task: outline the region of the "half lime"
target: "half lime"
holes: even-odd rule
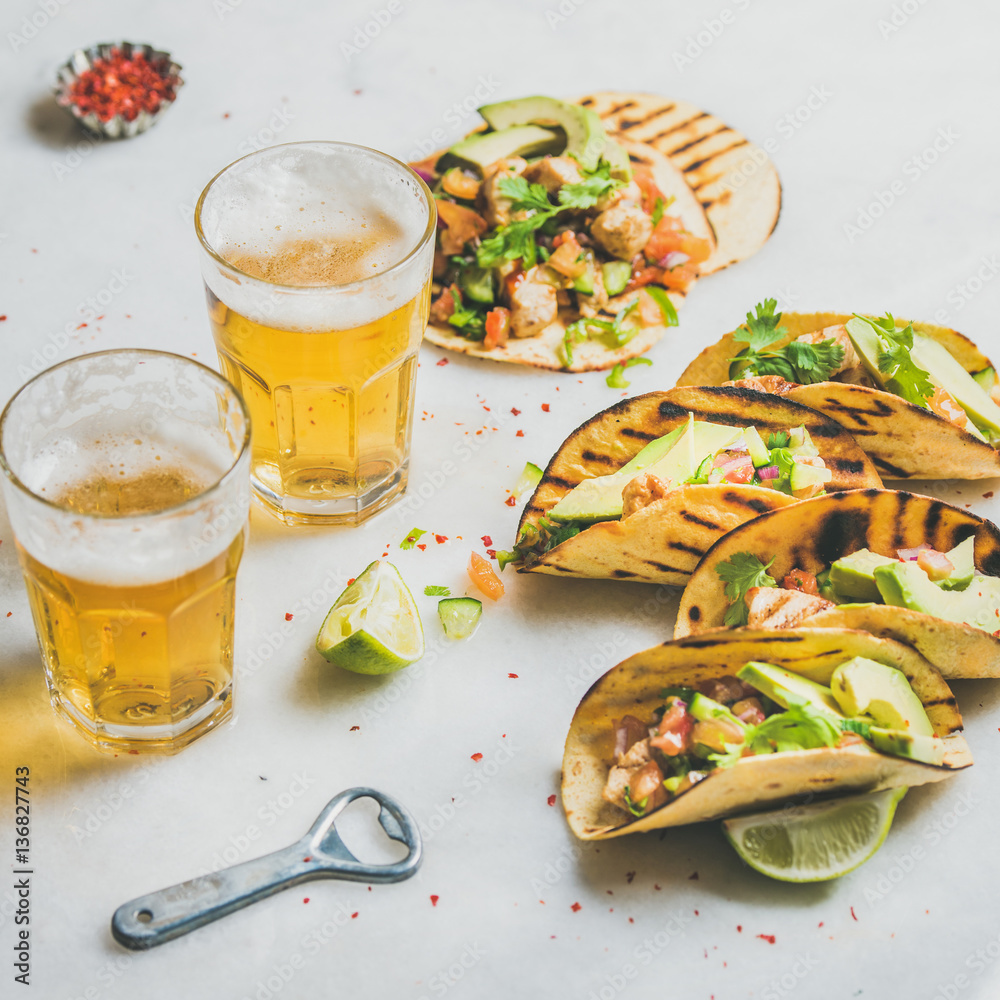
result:
[[[367,675],[386,674],[408,666],[422,657],[425,649],[422,624],[413,596],[395,566],[388,562],[375,561],[340,595],[325,619],[317,637],[316,648],[325,658],[346,670]]]
[[[722,824],[725,835],[739,855],[749,866],[774,879],[791,882],[813,882],[830,880],[845,875],[872,857],[881,846],[889,830],[898,803],[908,790],[904,787],[727,819]]]

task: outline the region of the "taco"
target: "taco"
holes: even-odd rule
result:
[[[562,801],[570,827],[578,838],[591,840],[716,819],[817,793],[839,795],[940,781],[972,763],[954,696],[936,669],[909,646],[856,631],[840,629],[800,629],[780,634],[740,629],[671,641],[637,654],[612,668],[588,690],[576,710],[566,740],[562,771]]]
[[[715,249],[715,237],[704,210],[679,169],[650,145],[608,137],[598,115],[587,108],[542,96],[487,105],[479,109],[489,126],[413,166],[434,190],[439,220],[430,321],[425,337],[431,344],[474,356],[551,369],[578,372],[608,368],[649,349],[677,321],[676,310]]]
[[[828,626],[856,628],[911,644],[949,678],[1000,677],[1000,530],[989,521],[936,499],[905,492],[873,490],[825,495],[765,515],[734,530],[716,542],[699,563],[682,595],[674,635],[679,638],[721,626],[773,629]]]
[[[881,483],[872,463],[843,428],[823,415],[781,397],[739,388],[687,388],[640,395],[604,410],[573,432],[554,455],[522,514],[514,550],[502,556],[522,571],[581,578],[600,578],[683,585],[704,553],[720,536],[752,518],[827,490],[879,488]]]
[[[686,102],[654,95],[604,92],[581,98],[578,103],[597,112],[614,139],[627,138],[644,143],[666,156],[682,173],[705,210],[716,238],[716,248],[698,269],[703,277],[756,253],[768,239],[777,224],[782,202],[781,184],[776,169],[764,151],[716,117]]]
[[[831,313],[775,313],[775,300],[764,300],[743,326],[703,351],[682,374],[677,385],[745,385],[779,394],[825,413],[850,430],[886,478],[976,479],[1000,476],[1000,382],[993,364],[972,342],[954,330],[925,323],[896,320],[889,314],[880,319]]]

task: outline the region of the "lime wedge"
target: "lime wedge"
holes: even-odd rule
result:
[[[326,659],[347,670],[357,673],[373,675],[393,672],[409,665],[424,655],[424,635],[419,613],[412,595],[395,566],[387,562],[375,561],[340,595],[325,619],[317,637],[316,648]]]
[[[723,822],[724,833],[743,861],[751,867],[772,878],[790,882],[810,882],[825,881],[845,875],[872,857],[881,846],[888,832],[898,803],[906,793],[907,788],[896,788],[878,792],[728,819]]]

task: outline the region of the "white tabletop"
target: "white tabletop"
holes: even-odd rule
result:
[[[31,996],[52,1000],[113,998],[576,997],[995,997],[1000,989],[1000,855],[997,851],[1000,686],[986,682],[956,684],[977,766],[950,781],[910,792],[881,853],[854,874],[830,885],[777,884],[743,868],[714,824],[580,847],[554,805],[564,736],[579,695],[598,671],[669,636],[678,593],[639,585],[506,576],[507,596],[487,608],[471,642],[443,644],[432,598],[418,597],[434,656],[384,681],[348,675],[322,662],[311,647],[323,614],[346,580],[387,551],[416,592],[438,583],[466,593],[469,549],[510,545],[519,512],[503,503],[527,459],[543,465],[569,430],[621,396],[598,374],[576,377],[471,361],[423,349],[409,498],[361,529],[288,530],[255,512],[238,594],[236,722],[170,759],[107,758],[53,718],[7,523],[0,520],[0,787],[0,867],[13,866],[13,768],[32,769]],[[952,324],[1000,356],[995,41],[1000,20],[993,3],[844,2],[817,4],[561,0],[486,2],[191,0],[140,4],[114,0],[7,0],[0,57],[0,143],[3,183],[0,253],[0,395],[4,400],[37,368],[82,352],[121,346],[161,347],[214,363],[190,221],[197,193],[218,168],[255,147],[298,139],[341,138],[407,156],[454,139],[477,122],[470,109],[488,99],[615,88],[688,98],[772,148],[784,185],[784,211],[773,239],[757,257],[700,283],[648,367],[633,368],[631,394],[671,386],[686,362],[768,294],[790,309],[877,310]],[[365,783],[397,795],[425,827],[425,864],[410,882],[380,887],[326,881],[291,890],[147,954],[128,954],[111,940],[108,920],[120,902],[213,868],[291,844],[334,792]],[[126,37],[172,50],[187,82],[164,120],[135,140],[93,144],[54,105],[47,89],[57,67],[75,47]],[[0,901],[0,996],[18,996],[12,967],[14,876],[3,875]],[[999,508],[981,498],[998,482],[920,486],[988,515]],[[449,538],[422,551],[397,547],[414,525]],[[893,203],[867,226],[859,215],[880,195]]]

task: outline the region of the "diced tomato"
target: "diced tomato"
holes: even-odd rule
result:
[[[476,552],[472,552],[468,568],[468,575],[477,588],[486,596],[495,601],[504,595],[504,586],[490,565],[490,563]]]
[[[563,244],[564,241],[571,240],[576,241],[575,233],[570,230],[566,230],[555,235],[552,239],[552,249],[554,250]]]
[[[673,216],[664,215],[659,221],[643,250],[647,259],[658,264],[668,253],[680,251],[685,235],[681,221]]]
[[[675,756],[681,753],[686,749],[691,732],[694,726],[694,721],[688,711],[686,704],[678,698],[673,698],[662,718],[657,730],[657,735],[650,739],[650,745],[660,750],[668,756]]]
[[[446,323],[455,310],[455,295],[461,300],[461,295],[457,285],[453,284],[443,290],[442,294],[432,305],[430,311],[430,319],[435,322]]]
[[[754,467],[751,461],[734,466],[727,471],[724,478],[726,482],[737,484],[746,484],[752,481],[754,474]]]
[[[653,214],[658,199],[662,199],[665,205],[667,200],[656,184],[651,170],[644,166],[635,166],[633,170],[633,179],[642,192],[643,197],[641,207],[649,215]]]
[[[655,266],[637,267],[633,264],[633,271],[622,294],[627,294],[639,288],[649,284],[662,284],[662,281],[664,273],[663,269]]]
[[[662,784],[663,776],[658,764],[654,761],[649,761],[632,775],[629,786],[629,794],[633,803],[638,805],[645,799],[651,799],[646,805],[647,810],[654,804],[653,800],[657,793],[664,791]]]
[[[509,337],[510,323],[510,311],[502,307],[495,307],[486,314],[484,346],[487,350],[507,343]]]
[[[949,392],[941,387],[936,387],[934,393],[927,401],[929,407],[932,411],[946,420],[964,429],[968,419],[966,413]]]
[[[487,223],[479,214],[468,208],[444,199],[437,199],[437,207],[439,219],[445,227],[440,234],[440,244],[443,252],[450,255],[461,253],[467,242],[483,234],[487,228]]]
[[[667,270],[661,270],[662,276],[658,282],[670,290],[687,291],[699,275],[697,265],[689,263]]]
[[[917,558],[917,564],[928,576],[933,582],[947,578],[954,572],[954,565],[947,555],[931,548],[921,550]]]
[[[800,569],[793,569],[783,580],[783,588],[787,590],[796,590],[811,595],[818,596],[819,592],[817,579],[814,575]]]

